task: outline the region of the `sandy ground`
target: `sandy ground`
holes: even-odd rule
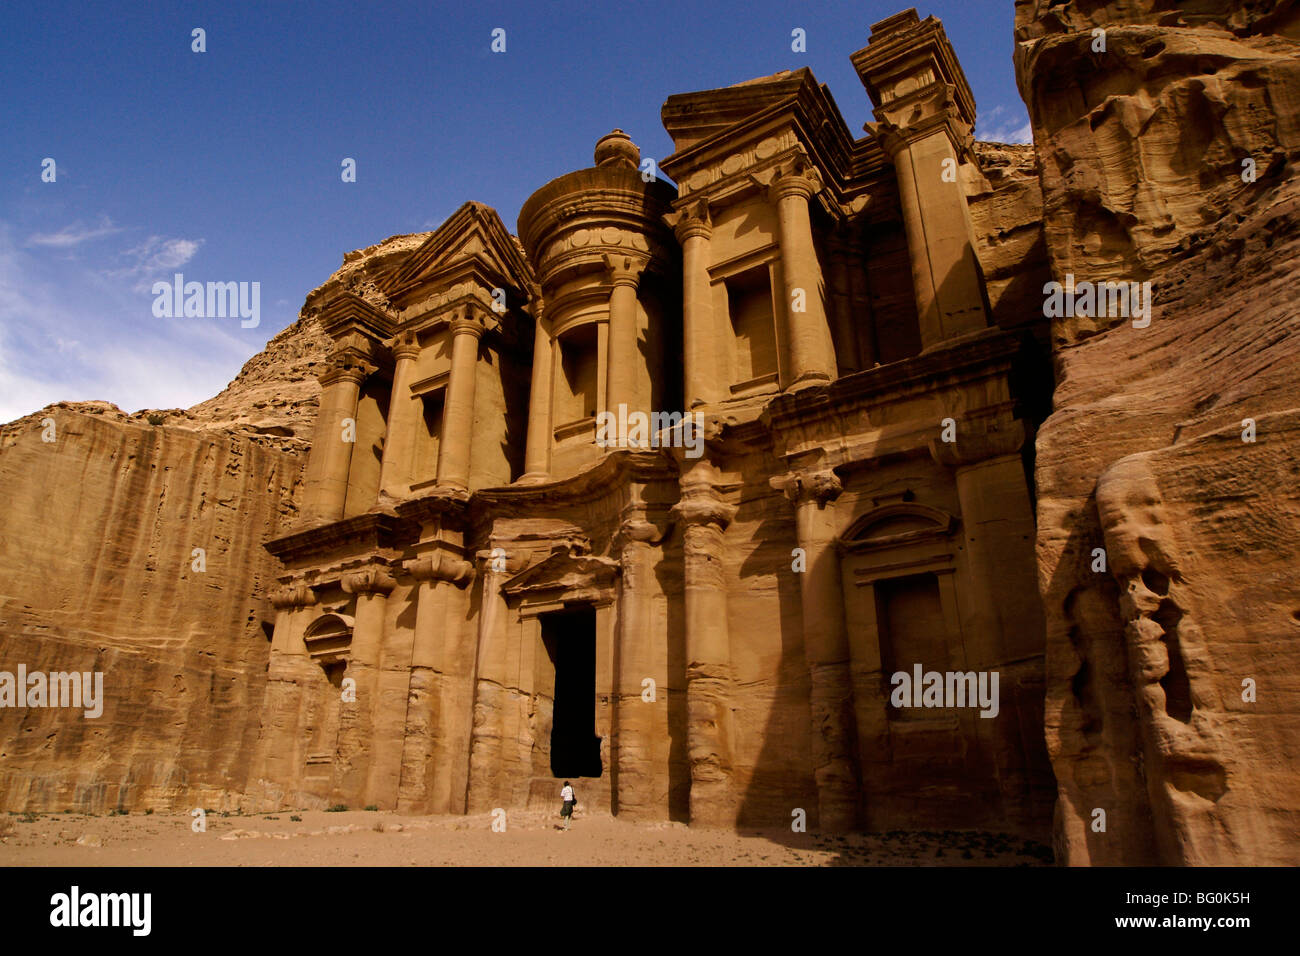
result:
[[[678,823],[631,823],[603,814],[578,813],[569,832],[559,829],[559,818],[540,811],[509,811],[504,832],[493,832],[491,815],[420,817],[369,811],[304,811],[249,815],[208,813],[206,832],[192,832],[190,816],[163,813],[97,816],[72,813],[0,816],[0,865],[5,866],[695,866],[834,866],[841,865],[1006,866],[1051,864],[1050,848],[1012,836],[964,831],[833,836],[785,831],[746,835],[720,830],[692,829]]]

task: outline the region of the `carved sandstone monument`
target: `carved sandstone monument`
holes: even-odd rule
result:
[[[553,803],[556,778],[582,778],[587,803],[624,816],[729,826],[786,826],[797,808],[822,829],[929,825],[1033,827],[1047,821],[1055,794],[1041,735],[1045,632],[1035,579],[1034,526],[1025,450],[1045,400],[1028,368],[1046,335],[1041,310],[1003,308],[984,283],[970,195],[994,193],[973,142],[974,99],[940,25],[909,12],[879,23],[853,61],[877,110],[870,137],[853,138],[828,92],[805,69],[668,99],[661,114],[677,150],[661,164],[677,188],[641,172],[639,149],[618,129],[596,143],[594,165],[545,184],[521,208],[516,242],[490,208],[470,202],[376,281],[378,303],[345,291],[320,304],[322,328],[333,340],[296,526],[267,543],[282,565],[260,738],[247,791],[269,807],[329,802],[434,813]],[[998,673],[996,714],[968,705],[911,709],[890,706],[892,674]]]
[[[223,395],[153,426],[105,407],[57,406],[4,428],[0,469],[12,493],[0,549],[5,657],[35,670],[104,670],[107,700],[100,725],[52,710],[0,711],[4,808],[372,805],[420,814],[552,805],[560,778],[575,779],[587,807],[639,820],[787,829],[796,811],[819,829],[981,828],[1054,835],[1060,863],[1295,862],[1297,851],[1294,728],[1295,521],[1296,432],[1285,395],[1294,312],[1283,287],[1294,238],[1295,73],[1293,17],[1164,15],[1022,2],[1017,8],[1018,71],[1038,148],[974,142],[975,100],[940,23],[909,10],[877,23],[853,60],[874,117],[858,137],[808,69],[668,98],[661,115],[675,148],[654,176],[619,129],[596,142],[593,164],[542,185],[522,207],[514,236],[490,207],[469,201],[433,233],[398,237],[353,255]],[[1045,285],[1070,273],[1082,281],[1153,281],[1154,321],[1047,316]],[[52,508],[49,493],[89,476],[78,509]],[[1205,173],[1256,157],[1260,183]],[[1257,704],[1240,703],[1243,677],[1270,688]],[[1106,28],[1110,61],[1090,53],[1094,26]],[[1255,418],[1261,440],[1243,445],[1236,421]],[[205,573],[188,572],[192,547],[209,548]],[[69,444],[41,443],[43,417]]]

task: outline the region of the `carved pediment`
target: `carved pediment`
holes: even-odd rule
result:
[[[320,315],[320,323],[323,331],[337,341],[351,334],[359,334],[367,341],[382,342],[393,334],[395,323],[393,317],[382,311],[354,293],[342,292],[323,306]]]
[[[351,616],[333,612],[328,612],[315,619],[306,629],[303,639],[312,660],[325,665],[336,663],[347,659],[353,630],[355,626],[355,619]]]
[[[958,520],[946,511],[910,502],[900,502],[879,507],[857,519],[840,538],[841,547],[849,551],[862,551],[896,547],[925,541],[945,538],[955,530]]]
[[[617,562],[608,558],[577,554],[568,549],[561,549],[539,562],[515,575],[502,585],[502,593],[511,598],[536,597],[544,596],[557,600],[565,595],[570,599],[589,598],[612,587],[620,568]]]
[[[454,284],[475,281],[485,289],[505,288],[514,305],[528,298],[534,285],[531,267],[493,209],[478,202],[466,202],[397,268],[383,282],[384,291],[397,305],[417,296],[422,289],[437,291]]]

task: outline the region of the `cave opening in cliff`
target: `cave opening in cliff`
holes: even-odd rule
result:
[[[555,672],[553,719],[550,746],[552,775],[565,778],[601,776],[600,738],[595,731],[595,609],[588,606],[543,614],[541,618],[543,642]]]

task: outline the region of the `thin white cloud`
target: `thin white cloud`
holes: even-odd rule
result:
[[[204,239],[167,238],[152,236],[143,243],[124,252],[123,255],[136,260],[130,268],[131,272],[137,274],[177,268],[189,262],[203,245]]]
[[[59,248],[69,248],[85,242],[105,237],[122,231],[121,227],[115,226],[108,217],[102,217],[98,225],[90,226],[77,222],[64,227],[56,232],[35,234],[26,239],[26,245]]]
[[[977,123],[976,136],[979,141],[1012,144],[1031,144],[1033,140],[1032,126],[1023,108],[1018,106],[1011,108],[999,105],[984,114]]]
[[[202,241],[154,238],[119,256],[130,262],[117,276],[45,257],[15,241],[13,227],[0,219],[0,422],[7,422],[59,401],[105,400],[131,412],[143,408],[187,407],[219,393],[263,342],[258,333],[223,320],[160,320],[152,315],[149,299],[128,288],[142,269],[172,269],[189,261]]]
[[[136,293],[147,292],[155,281],[170,281],[171,277],[167,273],[190,262],[198,252],[205,240],[174,237],[151,236],[142,243],[124,251],[119,256],[126,261],[123,266],[103,271],[103,275],[110,279],[132,281],[131,291]]]

